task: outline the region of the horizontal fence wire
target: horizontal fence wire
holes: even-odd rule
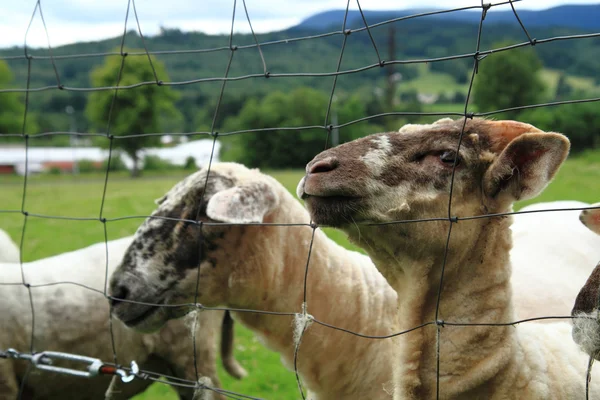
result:
[[[213,139],[205,187],[208,183],[218,138],[255,132],[268,132],[282,131],[297,135],[307,130],[319,129],[326,133],[325,148],[329,145],[330,134],[336,129],[382,117],[395,116],[451,116],[464,118],[464,124],[456,147],[460,149],[467,120],[476,117],[493,116],[504,112],[580,103],[599,102],[600,98],[592,98],[541,103],[482,112],[468,112],[473,83],[482,59],[492,54],[533,46],[540,46],[554,42],[598,38],[600,33],[582,34],[533,39],[520,18],[516,6],[519,0],[419,13],[369,24],[360,2],[356,2],[364,28],[346,29],[348,16],[352,0],[347,0],[341,29],[325,33],[261,42],[252,27],[251,12],[243,0],[239,8],[237,0],[233,1],[231,25],[228,46],[201,49],[153,51],[148,48],[137,13],[135,0],[128,0],[120,51],[77,54],[55,54],[42,12],[42,0],[37,0],[25,36],[24,55],[0,56],[0,60],[26,60],[28,71],[26,88],[0,88],[0,93],[25,93],[25,105],[21,133],[3,133],[3,137],[24,137],[25,171],[20,209],[6,209],[0,201],[0,214],[23,214],[23,222],[20,243],[20,262],[21,280],[17,282],[3,282],[0,286],[12,286],[21,285],[27,288],[32,325],[28,349],[22,354],[32,355],[44,350],[36,347],[36,312],[33,299],[37,288],[60,285],[80,287],[102,295],[108,300],[116,300],[108,292],[109,270],[108,224],[129,219],[157,219],[187,223],[201,226],[294,227],[313,230],[307,251],[303,283],[303,305],[301,310],[274,311],[224,307],[207,307],[198,302],[201,280],[200,265],[198,265],[194,302],[167,304],[118,299],[121,302],[168,308],[186,307],[198,311],[227,311],[239,313],[253,313],[285,317],[309,316],[310,300],[307,296],[309,269],[315,232],[325,225],[318,226],[311,221],[304,223],[258,223],[234,224],[200,221],[200,214],[194,219],[141,215],[110,217],[105,216],[105,201],[111,176],[110,164],[115,154],[114,141],[164,135],[160,132],[119,136],[111,134],[113,109],[120,94],[124,91],[147,85],[169,86],[200,85],[215,81],[221,84],[210,131],[172,133],[173,136],[207,136]],[[389,112],[366,116],[340,124],[332,123],[330,114],[338,77],[390,66],[441,62],[459,59],[472,60],[473,66],[463,112]],[[32,139],[51,136],[104,137],[109,143],[109,161],[105,171],[101,203],[96,217],[75,217],[67,215],[47,215],[29,211],[27,202],[29,189],[28,157]],[[215,130],[222,100],[228,83],[245,80],[298,78],[311,77],[331,80],[331,90],[323,125],[277,127],[219,132]],[[26,229],[30,221],[37,218],[78,222],[97,221],[102,224],[106,253],[105,281],[103,291],[70,280],[41,284],[28,283],[24,268],[23,255]],[[383,60],[371,31],[376,28],[435,15],[451,13],[466,10],[480,10],[481,16],[478,29],[476,46],[471,53],[432,58]],[[30,109],[30,93],[55,90],[65,92],[113,91],[105,133],[51,131],[34,134],[28,133],[26,122]],[[440,398],[439,376],[440,344],[444,326],[509,326],[539,320],[558,320],[574,318],[570,316],[543,316],[504,323],[465,323],[439,319],[439,305],[442,297],[445,269],[453,226],[462,221],[503,217],[511,215],[596,209],[600,207],[592,207],[531,210],[480,215],[458,216],[453,214],[453,196],[456,167],[456,159],[452,171],[447,214],[439,217],[365,224],[370,226],[433,222],[449,222],[446,249],[438,288],[435,320],[405,330],[382,335],[370,335],[336,326],[310,316],[310,321],[321,326],[370,340],[382,340],[404,335],[427,326],[437,326],[437,377],[436,398]],[[333,37],[340,37],[340,50],[335,71],[304,73],[272,73],[262,50],[268,47]],[[221,76],[169,82],[160,80],[152,61],[151,55],[175,56],[185,54],[221,53],[228,53],[228,62]],[[120,56],[121,62],[118,76],[112,86],[94,87],[73,87],[63,84],[55,61],[86,59]],[[525,41],[492,49],[480,49],[486,17],[491,9],[502,5],[509,5],[523,32]],[[368,35],[376,62],[353,69],[341,69],[342,61],[352,34],[365,31]],[[198,388],[199,371],[195,345],[197,320],[194,320],[192,335],[196,381],[150,371],[142,370],[136,375],[137,379],[153,380],[176,387]],[[128,57],[146,57],[153,72],[154,80],[125,85],[121,85],[122,74]],[[263,73],[230,76],[232,61],[239,51],[259,53]],[[31,65],[35,62],[50,61],[57,84],[49,86],[31,87]],[[48,42],[47,55],[27,47],[27,34],[37,15],[41,19]],[[237,9],[241,8],[249,26],[253,44],[235,45],[234,26]],[[145,51],[125,53],[127,25],[132,13],[138,33]],[[304,325],[294,351],[294,366],[300,399],[306,398],[297,359],[310,356],[300,352],[302,336],[308,328]],[[121,364],[131,360],[118,360],[113,329],[112,305],[109,320],[113,360],[107,364],[132,372]],[[258,399],[248,394],[237,393],[216,387],[206,387],[210,390],[232,399]],[[21,382],[20,399],[32,369],[30,365]]]

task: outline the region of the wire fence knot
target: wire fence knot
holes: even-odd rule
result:
[[[491,7],[493,5],[490,3],[484,3],[486,4],[482,4],[482,16],[481,21],[484,21],[487,15],[487,13]]]
[[[302,337],[304,333],[313,322],[315,317],[307,313],[307,305],[305,301],[302,305],[302,312],[295,314],[294,321],[294,342],[297,348],[299,347]]]
[[[213,397],[210,396],[212,388],[214,385],[212,381],[209,377],[204,376],[199,378],[196,382],[193,396],[192,400],[208,400]]]

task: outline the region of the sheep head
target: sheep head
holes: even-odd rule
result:
[[[447,118],[428,125],[405,125],[399,131],[371,135],[323,151],[307,164],[306,174],[297,187],[297,195],[302,198],[316,224],[333,226],[345,230],[353,241],[358,242],[375,229],[380,243],[389,235],[390,246],[389,252],[397,252],[399,243],[404,239],[413,247],[422,241],[428,244],[427,248],[437,245],[444,248],[446,239],[443,234],[433,234],[434,229],[439,233],[442,226],[431,228],[436,223],[366,226],[361,224],[432,218],[448,218],[448,207],[453,170],[455,166],[452,200],[452,216],[469,216],[509,211],[514,201],[533,197],[540,193],[551,180],[568,154],[570,143],[566,137],[558,133],[544,132],[529,124],[513,121],[494,121],[476,118],[452,120]],[[457,153],[458,142],[464,127],[460,148]],[[376,255],[362,244],[372,257]]]
[[[241,243],[245,228],[242,224],[262,221],[279,203],[278,187],[270,177],[236,163],[221,163],[212,165],[210,172],[203,169],[189,176],[177,184],[161,198],[156,201],[158,206],[148,219],[139,227],[119,266],[111,277],[110,288],[115,315],[132,328],[143,331],[150,331],[160,328],[168,319],[181,317],[190,311],[190,306],[176,306],[197,300],[202,303],[212,305],[222,304],[226,299],[231,266],[238,264],[238,247]]]

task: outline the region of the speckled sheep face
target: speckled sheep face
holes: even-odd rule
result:
[[[259,172],[234,163],[213,164],[207,180],[207,170],[198,171],[177,184],[161,198],[157,200],[158,207],[138,229],[131,244],[118,268],[111,277],[110,292],[115,299],[113,303],[115,315],[129,326],[142,331],[155,330],[170,318],[180,317],[189,311],[190,307],[173,305],[195,302],[197,289],[199,302],[219,304],[227,295],[227,266],[217,265],[224,260],[232,264],[236,263],[236,254],[233,243],[240,243],[245,227],[236,224],[262,221],[263,216],[277,204],[277,195],[272,191],[268,182]],[[150,304],[166,305],[165,307],[155,306]],[[222,226],[216,222],[226,222]]]
[[[452,214],[459,216],[477,215],[508,210],[513,201],[534,196],[544,188],[567,155],[569,147],[568,139],[559,134],[543,132],[531,125],[514,121],[492,121],[481,119],[465,120],[442,119],[430,125],[406,125],[396,132],[371,135],[324,151],[307,164],[305,176],[298,185],[297,193],[304,201],[314,221],[319,224],[339,227],[347,231],[351,237],[360,235],[357,223],[378,223],[426,218],[443,218],[448,216],[448,201],[455,159],[456,165],[453,191]],[[433,241],[439,239],[441,245],[445,240],[444,235],[432,235],[432,224],[397,224],[384,229],[395,230],[394,241],[401,237]],[[463,139],[458,155],[456,149],[464,125]]]

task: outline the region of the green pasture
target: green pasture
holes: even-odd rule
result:
[[[20,212],[23,199],[23,178],[14,176],[0,177],[0,211],[14,210],[14,213],[0,212],[0,227],[8,232],[19,243],[26,220],[23,250],[24,261],[29,261],[72,250],[104,240],[104,224],[99,220],[104,184],[103,175],[59,176],[32,176],[28,179],[23,208],[30,214],[26,219]],[[133,180],[121,173],[111,174],[107,187],[105,200],[102,209],[102,217],[109,219],[136,216],[141,218],[126,218],[105,223],[108,239],[116,239],[133,233],[136,228],[155,207],[153,200],[159,197],[184,176],[183,172],[169,175],[146,175],[142,178]],[[299,397],[294,374],[283,367],[277,354],[265,349],[254,337],[250,331],[236,323],[236,357],[249,372],[249,376],[240,382],[232,379],[220,368],[220,376],[226,389],[252,396],[270,399],[290,399]],[[568,159],[556,178],[543,194],[531,202],[569,199],[590,202],[600,201],[600,152],[588,152]],[[143,395],[136,396],[137,400],[166,399],[176,399],[174,393],[166,384],[156,383]],[[302,175],[302,170],[288,171],[267,171],[294,193],[296,185]],[[328,229],[327,233],[346,247],[352,247],[340,232]],[[75,221],[55,218],[44,217],[78,217],[82,220]]]

